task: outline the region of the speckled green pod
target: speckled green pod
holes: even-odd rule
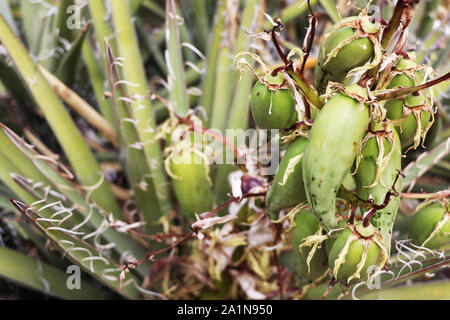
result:
[[[280,163],[273,181],[272,185],[267,193],[266,200],[266,206],[268,214],[272,220],[276,220],[280,210],[294,206],[301,202],[306,200],[306,196],[303,183],[302,170],[302,163],[303,153],[306,145],[307,139],[303,137],[299,137],[292,143],[288,147]]]
[[[338,50],[340,51],[325,64],[330,53],[343,42],[355,36],[356,32],[351,26],[337,27],[335,25],[325,37],[323,42],[320,46],[318,60],[315,69],[315,86],[320,94],[324,93],[329,81],[338,82],[342,83],[349,71],[357,67],[364,66],[374,55],[374,45],[372,41],[365,37],[355,39]],[[350,17],[345,20],[355,20],[359,17]]]
[[[308,256],[312,249],[312,246],[304,246],[299,251],[299,246],[305,238],[317,233],[319,229],[319,225],[315,217],[310,210],[306,209],[307,210],[302,210],[296,214],[295,221],[296,226],[293,230],[292,237],[292,246],[296,275],[296,282],[298,286],[300,286],[313,281],[323,275],[328,270],[328,261],[324,242],[316,251],[310,262],[308,272],[308,264],[307,262]]]
[[[336,227],[337,223],[336,210],[336,195],[344,179],[349,172],[355,158],[360,142],[368,128],[369,120],[369,112],[367,107],[362,105],[356,100],[340,92],[332,97],[324,106],[317,116],[309,136],[302,165],[303,173],[303,179],[308,202],[319,221],[327,232]]]
[[[410,108],[416,107],[425,104],[426,98],[421,94],[417,96],[412,94],[402,99],[389,100],[385,102],[384,107],[386,110],[386,115],[388,119],[399,121],[397,128],[400,136],[402,147],[405,148],[413,144],[418,129],[416,117]],[[386,88],[389,89],[393,89],[397,87],[408,87],[417,85],[421,83],[423,79],[420,71],[416,71],[415,74],[416,79],[404,73],[398,73],[391,79]],[[431,118],[431,114],[423,108],[420,116],[421,128],[425,128],[428,124]],[[411,60],[401,59],[397,66],[398,68],[402,67],[406,64],[412,64]],[[402,121],[401,119],[405,116],[405,112],[410,112]]]
[[[377,160],[380,151],[377,141],[375,137],[371,137],[367,142],[362,149],[362,158],[359,164],[358,170],[355,176],[358,196],[365,200],[372,196],[375,204],[379,205],[383,204],[386,194],[393,185],[398,173],[401,169],[401,154],[399,146],[400,142],[397,132],[392,127],[387,129],[393,132],[394,143],[396,147],[392,151],[393,143],[387,138],[383,137],[384,147],[384,152],[383,157],[390,156],[386,165],[381,173],[381,179],[374,185],[377,173]],[[389,203],[386,207],[376,212],[371,219],[372,224],[379,229],[388,252],[390,252],[392,231],[400,202],[400,196],[391,196]],[[399,192],[401,191],[401,177],[399,176],[395,185],[395,189]]]
[[[376,243],[371,240],[361,238],[359,235],[353,240],[348,237],[355,235],[353,231],[349,229],[345,229],[339,236],[334,243],[329,254],[329,260],[328,258],[329,265],[332,271],[335,269],[337,261],[348,241],[350,242],[348,250],[345,254],[344,260],[337,270],[337,279],[342,285],[347,286],[361,281],[367,279],[368,275],[368,268],[371,266],[378,266],[380,262],[380,249]],[[359,272],[359,277],[355,277],[355,273],[357,273],[358,267],[362,260],[365,247],[364,241],[367,243],[367,256],[363,266]]]
[[[420,209],[415,213],[410,227],[409,236],[413,244],[426,247],[430,249],[435,249],[450,243],[450,218],[449,207],[445,207],[440,203],[432,203]]]
[[[187,141],[182,141],[177,147],[170,157],[170,171],[172,178],[172,183],[176,197],[181,208],[186,217],[191,221],[195,221],[195,213],[199,214],[205,212],[212,210],[212,203],[213,205],[211,186],[207,174],[207,165],[201,154],[190,149],[191,143]]]
[[[265,83],[258,81],[255,83],[251,93],[251,112],[254,120],[260,129],[284,129],[290,126],[294,122],[295,108],[295,100],[290,89],[282,87],[274,89],[271,85],[281,86],[283,79],[281,74],[277,77],[272,77],[269,72],[264,78]]]

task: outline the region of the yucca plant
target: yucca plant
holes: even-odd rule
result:
[[[0,297],[20,298],[49,296],[64,299],[344,299],[355,298],[410,299],[434,289],[436,299],[450,299],[450,288],[444,270],[450,264],[449,219],[449,47],[446,27],[450,16],[445,1],[354,2],[327,0],[294,1],[287,6],[276,0],[41,0],[1,1],[0,7]],[[371,290],[374,281],[381,286]]]

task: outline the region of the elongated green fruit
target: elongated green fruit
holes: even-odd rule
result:
[[[299,287],[309,282],[311,282],[323,275],[328,270],[328,261],[324,242],[320,247],[303,247],[299,250],[299,246],[306,237],[316,234],[319,230],[320,226],[317,221],[313,213],[308,209],[299,211],[296,215],[295,220],[296,227],[293,229],[292,238],[292,246],[296,275],[296,282]],[[312,250],[314,250],[313,255],[308,263],[308,258]]]
[[[342,83],[349,71],[365,64],[374,56],[374,44],[369,38],[356,36],[359,31],[352,26],[346,26],[344,22],[358,21],[359,17],[349,17],[335,25],[325,37],[323,42],[320,47],[318,59],[315,70],[315,86],[320,94],[324,93],[329,81],[338,82]],[[377,29],[371,31],[377,31]]]
[[[303,174],[303,180],[309,205],[327,232],[337,226],[337,219],[335,214],[336,196],[338,190],[349,171],[355,158],[360,142],[368,128],[369,120],[369,113],[368,108],[343,93],[338,93],[327,102],[317,116],[309,136],[302,164]],[[348,89],[356,90],[357,86]]]
[[[281,73],[274,77],[273,78],[269,72],[264,78],[264,83],[260,80],[256,82],[252,90],[251,97],[251,112],[254,119],[259,128],[264,129],[283,129],[289,127],[292,123],[295,113],[295,100],[290,89],[284,86],[282,86],[285,81]]]
[[[341,232],[339,236],[334,243],[329,254],[329,264],[334,276],[342,285],[347,286],[363,280],[368,277],[368,272],[375,271],[369,269],[370,265],[380,269],[381,250],[376,241],[371,239],[376,235],[371,229],[375,229],[371,225],[364,230],[364,237],[353,229],[363,226],[360,225],[355,228],[348,228]]]
[[[271,219],[273,220],[277,219],[280,210],[294,206],[301,202],[306,200],[306,196],[303,183],[302,172],[302,162],[303,154],[306,145],[307,139],[303,137],[298,137],[288,148],[280,163],[273,181],[273,183],[267,193],[266,200],[266,205],[267,211]]]
[[[212,210],[212,195],[209,176],[208,175],[208,168],[202,155],[199,151],[196,151],[190,141],[184,141],[178,145],[169,157],[169,169],[175,194],[181,208],[186,217],[191,221],[195,221],[195,215]]]
[[[359,164],[356,175],[357,195],[366,201],[371,196],[375,204],[380,205],[384,203],[386,195],[393,185],[396,179],[395,189],[399,194],[401,190],[401,176],[397,178],[398,174],[401,169],[401,161],[400,142],[397,131],[390,127],[392,141],[385,137],[381,137],[379,145],[375,136],[368,139],[362,150],[362,158]],[[376,212],[372,217],[370,221],[375,227],[379,229],[384,241],[387,251],[390,252],[392,231],[396,217],[400,202],[400,195],[398,196],[391,196],[386,207]],[[382,142],[383,144],[384,152],[379,150]],[[383,167],[382,162],[388,159],[387,164]],[[380,176],[376,182],[378,174]]]
[[[413,244],[431,249],[435,249],[450,243],[450,218],[449,205],[438,203],[431,203],[420,209],[414,215],[412,223],[410,227],[409,236]]]

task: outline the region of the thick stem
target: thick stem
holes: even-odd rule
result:
[[[303,93],[307,100],[312,104],[318,109],[320,110],[323,106],[323,104],[320,99],[317,93],[308,85],[303,77],[297,73],[291,68],[292,69],[288,69],[288,73],[291,77],[295,83],[300,89]]]
[[[282,27],[281,21],[277,23],[280,23],[272,29],[271,34],[273,43],[279,55],[283,62],[286,66],[286,71],[291,77],[295,83],[300,89],[308,101],[313,104],[316,108],[320,110],[323,105],[319,98],[318,94],[307,84],[305,79],[301,73],[297,69],[297,73],[294,69],[292,65],[292,61],[289,61],[281,49],[278,42],[275,31],[277,28]]]

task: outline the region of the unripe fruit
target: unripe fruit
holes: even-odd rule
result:
[[[288,147],[280,163],[273,181],[272,185],[267,193],[266,200],[266,205],[267,211],[271,219],[273,220],[277,219],[280,210],[294,206],[301,202],[306,200],[302,174],[302,159],[307,140],[303,137],[299,137],[292,143]]]
[[[359,21],[360,17],[349,17],[340,22],[331,29],[327,34],[319,50],[319,54],[317,64],[315,70],[315,86],[321,95],[325,92],[328,82],[330,81],[343,83],[349,71],[362,66],[372,59],[374,55],[374,43],[366,36],[360,34],[362,30],[356,29],[350,23]],[[376,33],[379,29],[369,27],[367,32]],[[342,22],[350,22],[347,24]]]
[[[367,272],[370,266],[375,266],[380,267],[381,250],[379,246],[372,238],[367,237],[363,237],[355,230],[359,227],[354,228],[346,228],[339,236],[334,243],[329,254],[329,264],[334,276],[342,285],[346,286],[351,285],[365,279],[369,276]],[[368,231],[370,232],[372,227],[370,226],[363,231]],[[372,232],[371,237],[377,236]]]
[[[347,221],[344,219],[343,219],[339,221],[338,226],[336,230],[339,230],[332,233],[329,238],[324,241],[327,255],[327,257],[329,257],[331,250],[337,238],[338,238],[342,231],[346,230],[347,226]]]
[[[171,154],[169,160],[169,173],[172,178],[173,187],[178,201],[183,212],[190,221],[195,221],[195,213],[199,214],[205,212],[212,210],[212,194],[210,185],[211,183],[208,174],[208,168],[205,160],[200,152],[195,150],[191,141],[185,140],[178,144],[175,149]]]
[[[409,236],[413,244],[431,249],[435,249],[447,244],[450,242],[450,219],[449,206],[438,203],[434,203],[424,206],[426,207],[421,208],[415,213],[410,227]]]
[[[397,129],[399,133],[403,149],[411,145],[415,148],[419,145],[421,136],[424,139],[428,130],[432,123],[433,119],[433,113],[429,105],[429,100],[421,93],[412,94],[400,99],[387,100],[384,104],[387,118],[394,121],[398,127]],[[409,87],[421,84],[423,80],[422,71],[416,70],[417,66],[412,60],[401,58],[397,64],[392,77],[388,82],[386,89],[394,89],[400,87]]]
[[[306,237],[316,234],[319,230],[320,226],[315,217],[309,209],[299,211],[296,215],[295,220],[296,227],[293,229],[292,238],[292,247],[295,265],[296,275],[296,282],[299,287],[309,282],[311,282],[323,275],[328,269],[328,263],[325,246],[325,243],[321,243],[320,248],[317,246],[305,246],[299,249],[299,246]],[[313,255],[308,264],[308,257],[312,250],[314,250]]]
[[[284,129],[290,126],[295,121],[294,117],[295,111],[295,100],[290,89],[284,85],[284,77],[280,71],[277,76],[272,76],[269,71],[264,78],[264,83],[259,80],[256,82],[252,90],[251,97],[251,112],[254,119],[259,128],[264,129]]]
[[[401,169],[401,162],[400,141],[397,133],[390,124],[385,130],[374,134],[370,138],[366,140],[361,152],[362,158],[359,163],[356,175],[357,193],[360,198],[367,200],[371,197],[376,205],[380,205],[384,203],[386,195],[396,181],[394,188],[399,192],[401,191],[401,178],[398,173]],[[391,196],[386,207],[376,212],[372,217],[370,221],[375,227],[379,229],[384,241],[387,251],[390,252],[392,231],[400,202],[400,196]]]
[[[369,112],[366,106],[343,93],[338,93],[327,102],[317,116],[309,136],[302,164],[304,184],[309,205],[324,228],[327,232],[337,227],[336,206],[336,195],[344,179],[349,172],[358,151],[360,142],[364,136],[369,124]],[[361,87],[351,86],[355,90]]]

